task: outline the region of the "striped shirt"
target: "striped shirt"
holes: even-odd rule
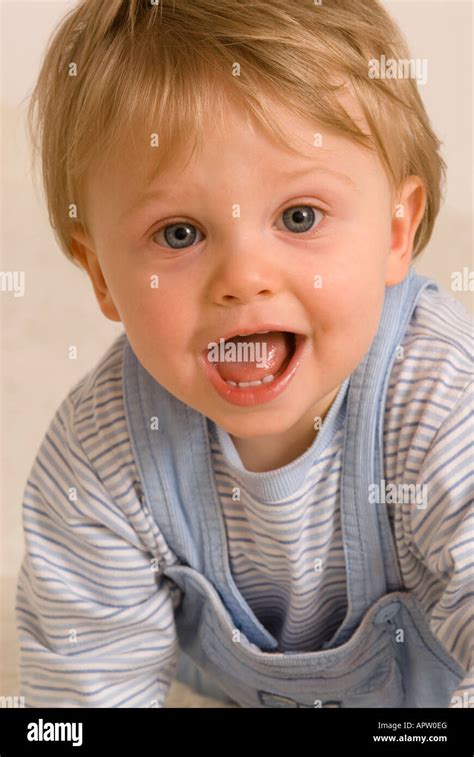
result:
[[[23,498],[23,524],[26,548],[18,580],[16,612],[20,647],[21,692],[28,707],[162,707],[174,674],[179,649],[174,618],[182,594],[174,583],[150,569],[150,560],[176,561],[144,499],[128,435],[122,384],[122,355],[126,336],[120,335],[95,367],[73,387],[53,417],[29,474]],[[384,473],[386,484],[424,481],[435,494],[427,509],[399,503],[387,504],[405,590],[412,591],[422,605],[433,633],[467,672],[453,701],[474,706],[474,612],[473,455],[472,319],[464,308],[446,291],[423,290],[402,343],[402,359],[395,361],[390,375],[384,415]],[[337,630],[347,610],[345,565],[339,509],[343,427],[338,427],[312,461],[294,491],[282,485],[280,470],[258,473],[245,470],[228,434],[209,420],[210,444],[215,476],[225,522],[231,570],[239,590],[262,624],[277,638],[280,650],[316,651]],[[315,560],[323,567],[315,571]]]

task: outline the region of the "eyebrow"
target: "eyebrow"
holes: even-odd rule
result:
[[[281,174],[287,178],[294,178],[306,176],[307,174],[320,173],[332,176],[342,183],[354,190],[357,191],[357,187],[354,181],[347,175],[341,172],[319,164],[318,166],[309,168],[299,171],[293,171],[283,174]]]
[[[353,180],[348,176],[342,172],[320,165],[318,166],[295,171],[283,172],[279,175],[285,179],[302,178],[310,174],[318,173],[330,176],[354,191],[359,191]],[[124,220],[137,212],[143,207],[147,205],[150,201],[158,199],[169,192],[163,188],[150,191],[141,195],[138,201],[131,207],[125,211],[120,220]],[[201,194],[203,187],[196,187]]]

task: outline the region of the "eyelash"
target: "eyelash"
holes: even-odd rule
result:
[[[297,205],[291,205],[283,210],[279,217],[280,219],[286,211],[303,207],[308,207],[321,213],[323,217],[315,227],[304,232],[294,233],[293,236],[307,237],[314,233],[318,232],[328,215],[324,209],[316,205],[305,203],[301,203]],[[200,243],[200,241],[186,247],[180,248],[165,247],[165,246],[154,242],[153,239],[159,232],[170,226],[177,225],[181,223],[188,223],[200,231],[196,224],[190,222],[183,218],[177,218],[166,223],[153,231],[148,239],[157,246],[164,247],[164,249],[171,250],[178,253],[180,249],[186,250],[196,246]],[[290,234],[292,233],[288,228],[287,230]]]

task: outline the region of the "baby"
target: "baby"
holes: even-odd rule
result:
[[[38,138],[50,218],[63,253],[89,275],[102,314],[125,327],[99,363],[70,390],[51,422],[30,473],[22,503],[26,549],[18,583],[17,621],[21,647],[22,692],[29,707],[161,707],[175,677],[204,693],[243,707],[474,707],[472,535],[467,527],[472,513],[472,340],[469,314],[452,295],[413,270],[412,263],[428,243],[438,210],[445,166],[413,77],[374,76],[374,62],[410,58],[398,29],[377,0],[218,0],[84,0],[62,21],[51,42],[30,104],[30,132]]]

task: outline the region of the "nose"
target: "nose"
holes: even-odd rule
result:
[[[275,295],[283,288],[282,273],[275,264],[275,251],[268,248],[268,242],[247,235],[243,238],[230,240],[223,244],[219,251],[214,255],[215,264],[209,278],[207,289],[208,296],[214,304],[225,305],[245,304],[257,298],[269,297]],[[214,252],[210,251],[211,257]]]

